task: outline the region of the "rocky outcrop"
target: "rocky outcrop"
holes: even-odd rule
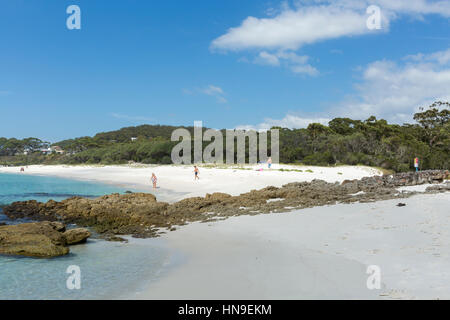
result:
[[[28,223],[17,225],[0,226],[0,254],[47,258],[65,255],[69,253],[69,249],[67,245],[71,244],[74,238],[74,234],[81,235],[82,233],[86,235],[87,230],[82,229],[73,234],[71,231],[65,231],[65,225],[59,222],[38,222],[36,223]],[[67,237],[68,233],[71,236]]]
[[[442,183],[450,178],[450,172],[447,170],[428,170],[428,171],[397,173],[393,175],[387,175],[377,178],[380,179],[385,186],[391,186],[395,187],[404,186],[410,186],[426,184],[431,184]]]
[[[447,182],[449,183],[437,185],[428,187],[426,190],[426,191],[431,193],[432,192],[443,192],[450,191],[450,182]]]
[[[80,226],[90,226],[100,233],[123,234],[138,234],[149,237],[154,236],[154,231],[148,227],[154,222],[163,224],[164,218],[161,217],[161,212],[165,211],[168,205],[167,203],[157,202],[155,196],[150,194],[138,193],[121,195],[117,194],[108,195],[95,199],[89,199],[76,197],[59,202],[50,200],[46,203],[40,203],[34,200],[14,203],[3,208],[3,213],[13,219],[22,218],[26,218],[37,220],[55,221],[60,220],[66,223],[74,223]]]
[[[73,229],[63,232],[63,236],[66,240],[66,244],[68,245],[72,245],[76,244],[85,243],[87,239],[91,236],[91,234],[87,229],[81,228],[76,228],[78,229]]]
[[[220,193],[208,194],[204,197],[188,198],[172,204],[157,201],[153,194],[137,193],[121,195],[117,194],[109,195],[95,199],[88,199],[77,197],[58,202],[52,201],[41,203],[34,201],[17,202],[3,208],[3,212],[12,219],[25,218],[73,223],[83,226],[89,226],[107,238],[111,238],[115,235],[133,235],[137,237],[156,237],[159,233],[159,228],[166,228],[173,231],[177,226],[196,221],[204,222],[217,220],[236,215],[250,215],[275,212],[284,212],[296,209],[340,203],[365,202],[409,197],[414,193],[402,193],[395,189],[402,186],[442,182],[450,177],[448,171],[427,171],[418,173],[403,173],[385,176],[369,177],[358,180],[348,180],[341,183],[329,183],[319,180],[315,180],[311,182],[291,183],[280,188],[268,187],[261,190],[255,190],[236,196]],[[444,192],[448,189],[439,188],[428,192]]]
[[[358,188],[365,190],[376,189],[380,187],[391,188],[406,186],[412,186],[426,184],[431,184],[442,183],[450,178],[450,172],[447,170],[432,170],[428,171],[399,173],[391,175],[378,176],[370,177],[365,177],[360,180],[347,180],[342,183],[344,184],[355,183]]]

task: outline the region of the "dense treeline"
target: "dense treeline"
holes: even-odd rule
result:
[[[46,148],[51,144],[36,138],[28,138],[21,140],[13,138],[9,139],[0,136],[0,156],[14,156],[20,153],[22,154],[26,152],[31,152],[30,153],[38,151],[41,149]]]
[[[156,125],[143,125],[135,127],[128,127],[115,131],[98,133],[93,137],[84,137],[62,141],[54,144],[61,147],[65,150],[71,153],[96,148],[102,148],[110,146],[114,149],[116,149],[116,145],[122,143],[126,144],[130,142],[132,138],[136,138],[140,142],[153,139],[170,141],[172,132],[179,127]],[[181,127],[186,129],[193,134],[193,127]]]
[[[381,167],[398,171],[407,171],[413,168],[413,158],[420,157],[422,169],[450,169],[450,104],[446,102],[437,102],[428,108],[414,115],[417,124],[396,125],[371,117],[364,121],[341,118],[332,119],[327,126],[319,124],[311,124],[305,129],[294,129],[278,128],[280,132],[280,163],[302,163],[310,165],[318,165],[361,164]],[[96,163],[111,164],[132,161],[153,164],[171,164],[171,150],[179,142],[170,142],[171,133],[179,127],[143,125],[143,126],[124,128],[117,131],[100,133],[93,137],[85,137],[62,141],[55,144],[66,150],[64,155],[43,155],[35,152],[27,155],[22,154],[24,150],[36,150],[49,144],[38,139],[32,138],[21,140],[0,138],[0,164],[64,163],[69,164],[87,163],[91,164]],[[193,127],[186,128],[193,135]]]

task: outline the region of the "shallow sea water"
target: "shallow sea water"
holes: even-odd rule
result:
[[[131,298],[145,288],[150,282],[158,279],[181,259],[176,253],[169,250],[162,239],[136,239],[128,238],[130,243],[118,243],[95,239],[89,241],[85,244],[70,247],[71,253],[66,256],[50,259],[41,259],[21,257],[0,256],[0,299],[114,299]],[[126,190],[112,186],[95,183],[48,177],[13,174],[0,174],[0,204],[7,204],[13,202],[34,199],[39,201],[62,200],[73,196],[96,197],[112,193],[124,193]],[[76,266],[80,268],[81,289],[70,290],[67,285],[67,279],[72,275],[66,272],[70,266]],[[12,221],[0,213],[0,222],[11,224],[25,221]]]

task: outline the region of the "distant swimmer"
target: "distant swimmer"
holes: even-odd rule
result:
[[[157,178],[155,174],[156,173],[152,173],[152,175],[151,180],[153,185],[153,189],[156,189],[157,187]]]
[[[195,180],[199,180],[199,170],[197,166],[194,166],[194,168]]]

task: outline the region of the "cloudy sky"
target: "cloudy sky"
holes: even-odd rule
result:
[[[37,136],[51,141],[146,123],[154,124],[191,125],[197,120],[202,120],[205,126],[217,128],[267,128],[273,125],[294,128],[306,127],[311,122],[326,123],[335,116],[365,119],[372,115],[398,123],[411,122],[413,112],[438,100],[450,100],[450,1],[415,0],[269,1],[259,0],[127,1],[86,0],[82,1],[17,0],[0,3],[0,109],[0,136],[17,137]],[[66,8],[74,3],[81,8],[81,30],[68,30]]]

